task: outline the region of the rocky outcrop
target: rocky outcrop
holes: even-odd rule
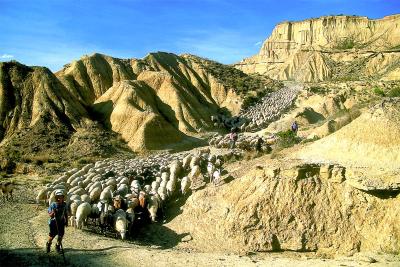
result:
[[[286,161],[283,167],[282,163],[268,161],[251,166],[244,176],[237,177],[234,181],[220,188],[210,188],[194,194],[188,199],[183,209],[183,213],[172,222],[168,226],[178,233],[190,233],[196,246],[221,251],[278,251],[282,250],[299,251],[317,251],[330,254],[352,254],[359,251],[376,251],[396,253],[400,250],[399,243],[400,229],[397,221],[400,213],[398,193],[388,196],[377,195],[357,189],[346,182],[346,169],[339,165],[326,165],[297,163]],[[190,217],[196,224],[181,224]]]
[[[308,82],[312,82],[334,79],[350,79],[357,80],[363,77],[377,77],[388,80],[400,80],[400,54],[398,50],[400,42],[400,15],[394,15],[375,20],[370,20],[366,17],[348,16],[329,16],[297,22],[284,22],[277,25],[270,36],[263,44],[258,54],[252,57],[243,60],[235,65],[239,69],[247,73],[261,73],[280,80],[294,80]],[[353,65],[353,72],[348,74],[348,65]],[[379,73],[375,71],[379,64]],[[346,52],[351,49],[350,53]]]

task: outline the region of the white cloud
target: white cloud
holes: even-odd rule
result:
[[[262,44],[262,41],[259,41],[255,43],[254,46],[258,46]]]
[[[0,56],[1,59],[7,59],[14,58],[14,56],[9,54],[4,54]]]

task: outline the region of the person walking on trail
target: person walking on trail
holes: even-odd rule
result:
[[[49,222],[49,230],[50,228],[48,240],[46,244],[46,252],[49,254],[52,241],[56,235],[58,236],[57,240],[56,247],[57,252],[61,253],[61,244],[63,236],[65,231],[65,227],[68,226],[68,221],[67,206],[64,200],[64,194],[63,190],[59,189],[55,191],[55,196],[56,202],[51,203],[48,209],[48,213],[50,217]]]
[[[229,135],[230,143],[230,149],[234,149],[235,147],[236,142],[238,138],[238,133],[237,135],[236,129],[233,128],[230,133]]]
[[[298,125],[297,121],[294,121],[291,126],[291,129],[293,133],[297,134],[298,129]]]
[[[263,138],[261,137],[257,137],[256,148],[257,155],[258,153],[259,155],[262,151],[262,146],[264,142]]]

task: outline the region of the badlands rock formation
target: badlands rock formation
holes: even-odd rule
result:
[[[343,167],[339,165],[329,165],[307,164],[289,161],[281,162],[261,159],[255,167],[253,161],[247,166],[241,161],[241,168],[248,168],[245,174],[240,176],[228,185],[217,188],[208,188],[191,196],[184,205],[182,215],[168,225],[178,233],[190,233],[194,242],[199,248],[216,251],[278,251],[282,250],[303,251],[317,251],[330,254],[351,254],[361,251],[368,251],[396,253],[399,251],[399,240],[400,230],[398,220],[400,213],[399,197],[381,196],[361,191],[347,183]],[[197,223],[182,223],[191,220]]]
[[[45,68],[37,67],[31,68],[15,62],[1,63],[0,74],[0,139],[5,143],[24,129],[28,129],[35,126],[43,133],[63,127],[62,132],[64,143],[60,145],[64,147],[69,137],[78,128],[99,123],[107,129],[114,131],[122,137],[134,151],[174,148],[176,144],[186,145],[194,141],[195,134],[214,128],[210,115],[216,115],[223,108],[229,113],[238,114],[247,91],[264,89],[270,81],[268,78],[259,79],[253,78],[234,68],[190,55],[179,56],[169,53],[158,52],[150,54],[143,59],[119,59],[104,55],[96,54],[84,57],[67,65],[55,75]],[[235,86],[234,80],[239,80],[242,86]],[[57,140],[48,143],[51,147]],[[85,130],[97,128],[88,126]]]
[[[265,74],[275,79],[284,80],[294,80],[308,82],[313,82],[327,80],[357,80],[361,78],[376,78],[384,80],[395,80],[400,78],[400,54],[399,50],[400,40],[400,15],[392,15],[381,19],[371,20],[366,17],[350,16],[329,16],[297,22],[283,22],[277,25],[268,39],[264,41],[259,53],[252,57],[243,60],[235,66],[247,73],[256,73]]]
[[[159,52],[150,54],[143,59],[122,60],[98,54],[87,56],[66,66],[56,74],[68,90],[101,121],[108,127],[122,136],[133,150],[138,151],[145,149],[162,149],[187,139],[185,135],[192,135],[213,127],[211,120],[211,115],[216,114],[220,108],[225,108],[233,113],[238,113],[243,100],[237,89],[224,82],[221,78],[214,75],[208,69],[209,61],[190,55],[177,56],[173,54]],[[219,64],[217,68],[227,68],[232,72],[238,71],[233,68]],[[157,138],[161,134],[164,138]]]
[[[72,94],[68,92],[62,84],[58,80],[48,69],[41,67],[28,67],[18,63],[12,62],[0,63],[0,140],[7,138],[22,129],[36,126],[41,123],[53,125],[55,127],[61,127],[71,130],[84,124],[89,117],[87,111],[77,100]]]

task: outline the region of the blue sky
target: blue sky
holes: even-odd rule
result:
[[[299,20],[326,15],[341,14],[367,16],[371,18],[380,18],[386,15],[400,13],[400,0],[263,0],[240,0],[234,1],[220,0],[15,0],[0,0],[0,61],[15,60],[27,65],[36,65],[49,67],[53,72],[61,69],[63,65],[86,54],[97,52],[120,58],[141,58],[150,52],[165,51],[178,54],[189,53],[208,58],[227,64],[233,63],[257,53],[262,43],[270,34],[277,23],[286,20]]]

